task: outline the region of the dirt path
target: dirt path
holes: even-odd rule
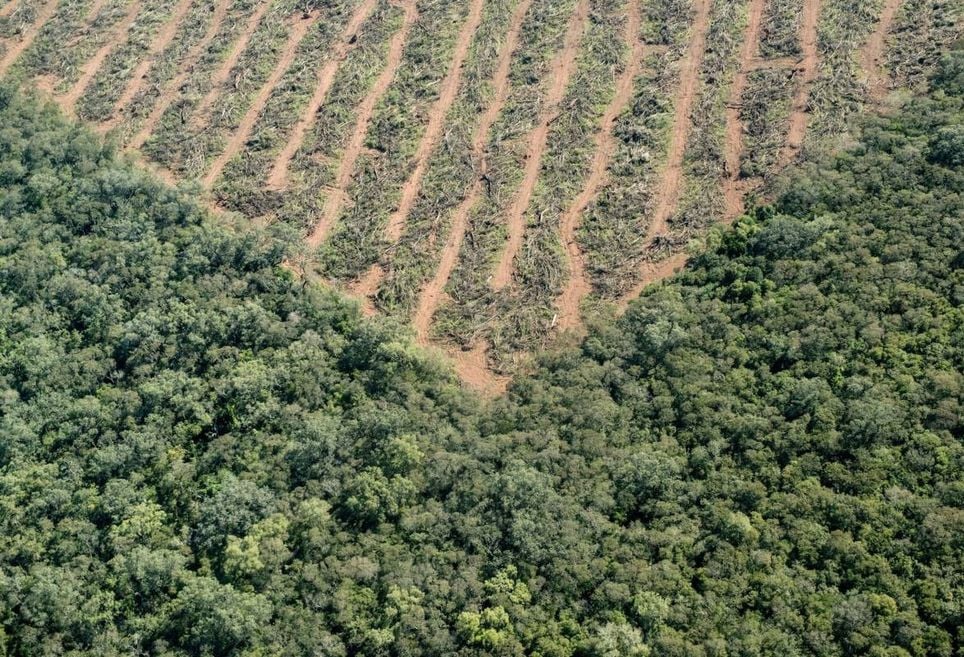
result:
[[[888,74],[883,65],[883,61],[886,45],[886,39],[889,34],[901,4],[901,0],[887,0],[881,14],[876,28],[861,51],[860,59],[863,70],[868,77],[868,95],[871,102],[878,102],[886,95]]]
[[[128,105],[143,87],[147,74],[158,56],[170,45],[187,15],[192,5],[194,0],[180,0],[170,17],[164,24],[152,43],[149,51],[144,59],[138,63],[124,90],[114,105],[112,112],[114,116],[104,124],[104,129],[111,129],[118,124],[120,111]]]
[[[500,376],[493,373],[487,362],[487,347],[484,343],[480,343],[468,351],[460,351],[447,354],[452,358],[458,377],[470,387],[483,394],[492,397],[500,395],[505,392],[510,381],[508,377]]]
[[[558,105],[562,101],[579,52],[579,48],[588,18],[589,0],[578,0],[577,4],[569,23],[562,47],[552,64],[550,73],[551,83],[547,92],[543,111],[536,126],[530,134],[523,179],[514,201],[506,217],[508,235],[505,248],[491,278],[491,288],[497,291],[503,289],[511,280],[515,258],[523,244],[525,229],[525,216],[541,170],[541,160],[546,147],[550,125],[559,111]]]
[[[132,2],[122,21],[112,29],[106,41],[95,53],[82,68],[82,72],[78,79],[66,94],[59,101],[65,112],[73,115],[75,105],[98,72],[106,59],[117,46],[125,42],[132,27],[141,11],[141,2]],[[88,24],[96,18],[96,14],[91,14],[88,18]]]
[[[197,62],[217,35],[227,15],[231,0],[220,0],[216,6],[207,29],[202,39],[192,47],[179,67],[178,74],[165,85],[152,111],[137,134],[128,142],[127,149],[140,149],[154,131],[166,111],[178,96]]]
[[[483,189],[481,177],[477,176],[469,192],[455,211],[449,236],[443,248],[439,266],[433,278],[421,290],[413,322],[418,341],[424,345],[429,343],[429,333],[433,317],[458,258],[467,228],[469,214],[478,201]],[[501,48],[495,71],[491,83],[494,95],[481,118],[473,136],[472,151],[473,159],[480,164],[483,174],[485,169],[485,151],[491,129],[501,112],[509,95],[510,87],[509,77],[513,55],[516,49],[524,19],[532,4],[532,0],[520,0],[513,14],[506,38]]]
[[[820,0],[805,0],[800,31],[800,43],[803,54],[802,63],[802,77],[793,99],[786,144],[778,160],[778,168],[782,168],[790,164],[797,156],[802,148],[808,121],[808,105],[811,87],[816,77],[819,60],[817,45],[817,30],[820,12]]]
[[[743,143],[744,125],[740,115],[742,106],[743,94],[746,88],[750,67],[758,51],[760,31],[766,0],[751,0],[748,10],[748,18],[738,70],[732,84],[726,108],[726,129],[724,147],[724,160],[727,179],[724,183],[724,196],[727,219],[739,216],[744,210],[743,196],[745,186],[740,184],[740,168]]]
[[[58,4],[57,0],[47,0],[36,16],[35,22],[22,34],[20,40],[12,44],[4,54],[0,60],[0,76],[5,75],[10,67],[19,57],[33,42],[44,25],[52,18],[56,11]]]
[[[271,0],[263,0],[248,19],[244,30],[234,43],[230,52],[214,75],[208,83],[209,90],[193,112],[197,127],[207,125],[208,121],[207,116],[208,112],[223,92],[223,87],[228,83],[231,73],[240,57],[244,52],[271,4]]]
[[[386,231],[386,237],[391,242],[397,242],[402,235],[407,218],[416,199],[429,159],[437,146],[448,113],[456,97],[461,81],[462,68],[473,39],[481,21],[484,0],[472,0],[468,16],[459,34],[450,66],[442,83],[439,97],[429,112],[427,126],[418,146],[415,158],[416,166],[403,187],[398,209],[390,217]]]
[[[695,7],[696,11],[691,38],[681,65],[679,90],[677,95],[671,136],[667,154],[667,159],[660,183],[658,201],[646,237],[646,242],[668,231],[668,221],[678,201],[683,172],[682,168],[685,151],[691,128],[691,111],[697,95],[700,71],[705,50],[710,21],[711,0],[696,0]]]
[[[630,292],[623,296],[617,303],[617,308],[620,313],[625,311],[629,304],[641,295],[645,288],[652,284],[670,277],[684,267],[688,259],[686,252],[680,252],[658,262],[646,262],[643,268],[641,278]]]
[[[316,24],[320,15],[317,11],[307,18],[299,11],[293,18],[293,24],[288,32],[286,44],[279,59],[269,77],[262,86],[258,94],[246,112],[223,152],[213,163],[202,181],[204,186],[210,188],[221,174],[226,164],[244,148],[261,114],[284,75],[292,65],[296,57],[298,48],[312,26]]]
[[[357,43],[357,33],[378,4],[378,0],[364,0],[355,11],[342,33],[339,43],[333,55],[324,66],[320,69],[314,93],[298,122],[275,160],[267,182],[268,188],[281,189],[287,180],[289,167],[309,128],[313,123],[333,84],[340,65]]]
[[[361,155],[370,122],[377,104],[389,87],[396,74],[400,64],[409,33],[417,17],[416,9],[414,0],[405,3],[403,23],[401,27],[392,38],[386,64],[379,76],[359,107],[356,122],[351,137],[340,161],[336,177],[336,192],[329,195],[323,208],[322,215],[307,240],[308,245],[315,248],[322,243],[338,216],[344,201],[345,194],[352,177],[357,159]]]
[[[576,237],[576,232],[584,212],[606,179],[608,167],[616,146],[612,131],[616,120],[632,99],[635,80],[645,56],[645,48],[639,37],[641,19],[638,0],[628,0],[625,41],[630,50],[625,67],[616,84],[616,91],[602,118],[596,141],[595,150],[590,172],[582,190],[563,217],[560,226],[560,237],[567,254],[569,274],[567,283],[557,302],[559,331],[572,330],[581,324],[580,305],[583,298],[592,291],[585,273],[585,261]]]

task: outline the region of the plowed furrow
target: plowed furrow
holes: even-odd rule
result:
[[[805,0],[800,32],[800,39],[803,56],[801,64],[802,75],[793,100],[786,144],[779,159],[780,168],[789,164],[797,157],[802,147],[807,127],[810,90],[816,77],[819,61],[817,42],[817,30],[820,12],[820,0]]]

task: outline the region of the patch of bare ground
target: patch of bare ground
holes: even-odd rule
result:
[[[291,66],[297,54],[297,49],[312,27],[318,20],[320,14],[316,12],[307,16],[300,13],[295,15],[282,54],[268,78],[263,85],[221,154],[212,164],[202,182],[207,187],[212,186],[222,172],[227,163],[244,148],[259,117],[285,73]]]
[[[628,0],[625,38],[629,51],[625,66],[616,83],[615,93],[602,118],[600,127],[596,137],[595,149],[590,171],[582,190],[562,218],[560,229],[560,236],[568,260],[568,281],[557,301],[558,318],[557,325],[560,331],[572,330],[581,325],[580,302],[592,289],[586,275],[584,257],[575,235],[582,215],[606,179],[607,170],[615,149],[615,142],[612,131],[616,120],[632,99],[635,80],[645,56],[645,48],[639,36],[641,21],[640,10],[637,0]]]
[[[811,87],[816,77],[819,60],[817,41],[817,30],[820,12],[820,0],[805,0],[800,30],[800,43],[803,55],[801,62],[801,79],[796,91],[791,108],[789,127],[785,146],[778,161],[778,168],[782,168],[793,162],[801,151],[806,132],[808,120],[808,106]]]
[[[553,61],[549,75],[551,80],[546,96],[544,109],[529,137],[523,180],[506,217],[506,224],[508,235],[505,247],[491,279],[491,288],[496,291],[503,289],[511,280],[515,258],[523,243],[525,230],[525,213],[529,206],[541,169],[541,161],[546,145],[550,126],[558,112],[577,58],[589,11],[589,0],[578,0],[576,7],[567,29],[562,48]]]
[[[468,193],[453,214],[451,230],[442,251],[439,266],[434,276],[421,290],[413,322],[418,341],[423,345],[428,344],[432,320],[458,258],[467,229],[469,213],[478,202],[483,190],[482,178],[485,174],[485,149],[493,125],[501,113],[510,92],[509,76],[513,54],[516,50],[523,21],[531,6],[533,0],[521,0],[514,11],[505,41],[502,45],[491,84],[493,96],[480,119],[473,136],[472,151],[474,161],[478,163],[480,172]]]
[[[275,160],[267,184],[270,189],[281,189],[287,180],[290,164],[331,89],[341,63],[346,58],[357,42],[357,34],[361,27],[377,6],[378,0],[365,0],[356,9],[345,28],[333,55],[319,71],[315,90],[306,108],[285,144]]]
[[[170,45],[193,4],[193,0],[180,0],[169,19],[162,27],[153,41],[146,56],[135,68],[130,79],[115,104],[113,110],[114,117],[101,126],[102,130],[108,130],[116,126],[121,110],[129,104],[141,90],[147,75],[156,58]]]
[[[379,76],[359,107],[355,125],[348,144],[340,160],[336,178],[336,190],[328,196],[319,219],[307,240],[309,247],[316,248],[323,242],[341,211],[357,160],[363,152],[365,139],[375,107],[386,91],[396,75],[411,28],[417,17],[416,9],[414,0],[408,0],[404,6],[404,14],[402,26],[392,38],[386,63]]]
[[[751,0],[748,10],[747,25],[738,70],[732,83],[725,118],[726,129],[724,147],[724,162],[727,179],[724,183],[725,219],[732,220],[744,211],[744,195],[751,182],[741,180],[740,169],[743,146],[744,125],[741,118],[742,100],[751,63],[759,47],[760,28],[766,4],[765,0]]]
[[[860,60],[863,69],[868,78],[868,95],[871,102],[879,102],[887,92],[887,73],[883,66],[883,62],[887,37],[890,32],[902,0],[887,0],[874,31],[869,38],[860,53]]]
[[[0,18],[5,18],[11,15],[18,4],[18,0],[9,0],[0,10]]]
[[[22,33],[19,40],[11,44],[9,48],[0,59],[0,76],[5,75],[10,67],[33,42],[44,25],[52,18],[56,11],[58,4],[57,0],[47,0],[38,13],[33,24]]]
[[[132,2],[120,23],[112,29],[106,41],[82,67],[81,75],[68,91],[60,100],[61,107],[69,114],[73,114],[76,103],[80,99],[87,87],[94,78],[106,59],[118,44],[123,43],[141,11],[141,2]],[[93,20],[97,15],[91,14],[89,21]]]
[[[196,43],[190,50],[181,65],[177,74],[165,87],[153,109],[139,130],[127,144],[127,149],[139,149],[153,133],[167,109],[175,100],[180,90],[187,80],[194,66],[217,35],[227,15],[232,0],[219,0],[214,9],[212,17],[207,29],[201,40]]]

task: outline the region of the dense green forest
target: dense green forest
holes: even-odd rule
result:
[[[401,327],[366,320],[338,295],[300,282],[282,266],[289,241],[282,235],[224,228],[179,192],[118,159],[111,147],[32,98],[0,91],[0,655],[280,655],[469,655],[749,657],[754,656],[962,657],[964,638],[964,53],[946,57],[928,95],[865,125],[848,153],[800,168],[769,205],[714,234],[683,274],[651,290],[617,320],[601,320],[579,344],[549,353],[500,400],[483,401],[464,391],[442,364],[419,352]]]

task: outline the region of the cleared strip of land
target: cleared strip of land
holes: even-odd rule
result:
[[[34,23],[22,34],[20,40],[12,44],[0,60],[0,75],[5,75],[10,67],[33,42],[45,24],[52,18],[56,11],[58,4],[57,0],[48,0],[42,7],[39,12]]]
[[[791,163],[801,151],[806,132],[808,119],[808,105],[811,87],[816,77],[819,64],[819,57],[817,43],[817,30],[820,12],[820,0],[805,0],[800,32],[800,43],[803,54],[801,79],[793,100],[790,118],[790,124],[785,146],[779,159],[779,167],[783,167]]]
[[[221,155],[214,161],[203,180],[205,186],[210,187],[221,174],[226,164],[241,151],[249,138],[261,113],[284,75],[295,59],[298,48],[310,29],[318,20],[320,14],[316,13],[306,19],[300,13],[295,16],[280,58],[241,121]]]
[[[410,0],[404,5],[404,14],[402,26],[393,37],[385,66],[359,108],[354,128],[349,143],[342,156],[337,172],[335,190],[327,198],[319,220],[307,240],[309,246],[316,247],[322,243],[339,215],[357,160],[362,152],[370,122],[377,104],[387,90],[397,72],[411,28],[417,17],[417,13],[414,1]]]
[[[557,301],[559,330],[571,330],[580,324],[580,302],[592,289],[585,273],[584,257],[575,235],[582,215],[605,181],[609,164],[615,149],[615,142],[612,131],[617,117],[628,105],[634,92],[634,82],[645,56],[645,48],[639,37],[641,21],[638,0],[628,0],[625,40],[629,48],[626,64],[616,84],[616,91],[602,118],[600,128],[597,134],[594,155],[589,175],[580,193],[561,220],[560,235],[568,260],[568,281]]]
[[[478,201],[483,191],[482,176],[478,175],[466,197],[454,212],[450,233],[442,252],[439,266],[434,277],[421,290],[413,322],[417,338],[423,344],[428,342],[432,319],[458,258],[467,229],[469,214]],[[514,12],[506,38],[501,48],[496,68],[491,83],[494,93],[492,99],[482,115],[473,137],[472,148],[473,158],[481,167],[481,174],[485,174],[485,149],[493,125],[500,115],[507,100],[511,87],[509,77],[513,55],[518,45],[520,33],[525,17],[532,4],[532,0],[521,0]]]
[[[581,38],[584,32],[589,10],[589,0],[579,0],[569,24],[562,48],[554,60],[550,73],[551,81],[546,97],[545,108],[529,138],[523,181],[506,218],[508,236],[506,246],[491,278],[491,288],[497,291],[503,289],[511,279],[515,258],[522,246],[525,232],[525,213],[528,208],[540,173],[542,156],[545,151],[550,125],[559,110],[558,106],[563,98],[578,55]]]

